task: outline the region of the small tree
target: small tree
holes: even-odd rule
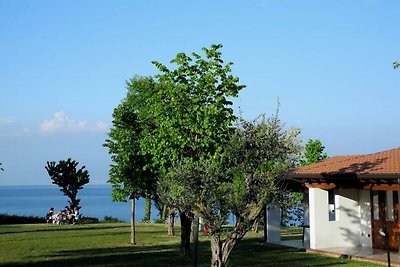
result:
[[[57,163],[53,161],[51,162],[47,162],[47,166],[45,166],[48,173],[52,180],[52,183],[57,185],[61,187],[60,191],[71,200],[69,202],[71,209],[77,207],[79,210],[80,206],[79,205],[80,201],[77,197],[78,190],[82,189],[85,184],[89,183],[89,174],[87,170],[85,170],[85,166],[83,166],[79,169],[77,169],[78,162],[69,158],[66,160],[61,160]]]

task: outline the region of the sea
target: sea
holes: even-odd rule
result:
[[[54,185],[45,185],[41,186],[0,186],[0,214],[44,217],[52,206],[56,211],[62,209],[68,205],[69,198],[63,195],[58,186]],[[113,202],[111,194],[112,190],[111,185],[87,185],[78,192],[78,196],[81,208],[80,213],[86,217],[95,217],[102,221],[106,215],[126,222],[130,222],[130,214],[131,206],[130,202]],[[143,220],[144,214],[145,200],[141,198],[136,201],[135,221],[139,221]],[[159,219],[159,213],[153,202],[151,212],[151,220]]]

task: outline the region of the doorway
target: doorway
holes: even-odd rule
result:
[[[384,230],[385,232],[389,234],[389,244],[390,250],[397,251],[398,249],[398,234],[400,231],[399,214],[398,210],[399,196],[398,191],[371,191],[372,209],[372,236],[373,248],[386,250],[385,237],[379,233],[380,229]]]

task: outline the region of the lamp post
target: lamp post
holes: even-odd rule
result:
[[[386,247],[387,251],[387,255],[388,267],[392,266],[391,265],[390,260],[390,255],[389,238],[389,233],[382,229],[382,228],[380,229],[379,230],[379,234],[385,238]]]

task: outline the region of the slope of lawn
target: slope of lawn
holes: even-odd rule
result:
[[[130,245],[130,225],[125,223],[114,223],[104,224],[70,225],[59,226],[42,224],[30,225],[0,225],[0,266],[153,266],[190,266],[190,260],[179,256],[179,231],[176,237],[168,237],[166,233],[167,225],[155,224],[138,224],[137,229],[136,245]],[[299,252],[294,250],[260,244],[261,234],[251,233],[232,251],[230,266],[339,266],[381,266],[375,264],[357,261],[333,258],[324,256]],[[209,243],[206,235],[201,235],[199,250],[199,266],[210,266],[210,260]],[[298,235],[299,231],[293,230],[283,234],[290,235]]]

